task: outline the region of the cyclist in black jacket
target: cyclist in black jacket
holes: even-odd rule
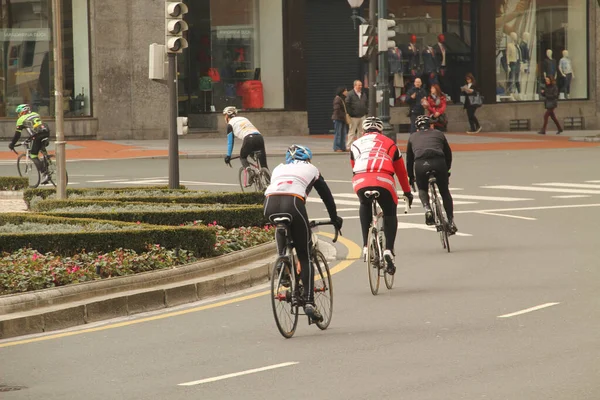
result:
[[[452,234],[457,232],[457,228],[454,222],[453,207],[453,200],[448,187],[452,158],[452,152],[444,133],[438,130],[430,129],[430,119],[426,116],[419,116],[416,121],[418,131],[410,136],[407,147],[407,170],[411,187],[415,182],[415,172],[419,195],[425,210],[426,224],[431,226],[435,223],[429,200],[427,172],[436,170],[436,179],[440,194],[443,200],[444,206],[451,229]]]

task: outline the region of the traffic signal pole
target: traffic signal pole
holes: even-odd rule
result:
[[[376,81],[377,57],[373,52],[369,58],[368,73],[369,93],[368,101],[369,115],[373,116],[377,115],[377,105],[376,101],[377,95],[376,91],[377,89]],[[377,18],[377,0],[369,0],[369,24],[374,25]]]
[[[383,123],[383,134],[389,137],[395,141],[395,133],[390,123],[390,106],[389,101],[390,95],[389,78],[388,53],[386,43],[381,43],[381,38],[378,44],[380,46],[378,55],[379,67],[379,72],[377,76],[377,92],[381,91],[382,97],[381,103],[379,107],[379,117]],[[378,14],[379,22],[383,19],[387,18],[387,0],[378,0]],[[378,33],[383,29],[387,30],[387,26],[383,27],[381,23],[378,24]],[[385,50],[382,51],[382,46],[385,46]]]
[[[53,37],[54,47],[53,51],[54,63],[55,109],[55,121],[56,139],[55,143],[57,168],[58,175],[57,196],[58,199],[66,199],[66,144],[64,134],[63,88],[63,61],[62,38],[62,21],[61,0],[53,0]]]
[[[177,127],[178,107],[177,82],[177,53],[167,53],[168,59],[168,76],[167,78],[169,94],[169,146],[168,150],[169,166],[169,189],[176,189],[180,187],[179,168],[178,143]]]

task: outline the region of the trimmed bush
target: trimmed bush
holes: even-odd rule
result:
[[[11,191],[22,190],[28,188],[29,184],[28,178],[24,177],[0,177],[0,190],[7,190]]]
[[[76,200],[110,201],[123,200],[131,202],[183,203],[194,204],[263,204],[264,198],[264,194],[259,192],[245,193],[237,192],[214,192],[150,188],[116,189],[67,189],[67,195],[73,201],[77,195]],[[34,197],[39,197],[45,199],[51,198],[51,195],[55,195],[55,191],[51,189],[29,189],[24,192],[24,199],[28,207],[31,209]]]
[[[36,233],[0,234],[0,251],[12,252],[25,247],[30,247],[42,253],[53,252],[63,255],[71,255],[84,251],[108,252],[118,248],[124,248],[141,252],[145,250],[148,245],[158,244],[168,249],[183,247],[199,257],[204,257],[213,255],[216,239],[214,229],[204,226],[180,226],[176,227],[149,225],[144,224],[141,229],[135,224],[117,221],[109,222],[113,225],[119,226],[121,230],[110,230],[94,232],[70,232],[52,233],[51,224],[60,224],[71,223],[79,225],[88,224],[97,224],[99,220],[79,218],[73,219],[41,215],[16,213],[0,214],[0,226],[8,223],[19,224],[26,222],[48,223],[48,233]]]
[[[255,205],[243,205],[241,206],[230,206],[226,208],[213,208],[184,210],[162,211],[151,211],[147,210],[133,211],[110,211],[108,207],[106,212],[90,212],[83,209],[81,212],[56,210],[41,213],[42,215],[55,216],[59,216],[69,218],[90,218],[109,221],[142,222],[142,223],[160,225],[179,225],[198,220],[208,223],[216,222],[220,225],[226,228],[230,228],[246,226],[261,226],[265,225],[267,221],[264,217],[263,212],[263,206]],[[143,203],[132,203],[135,204],[145,204]]]

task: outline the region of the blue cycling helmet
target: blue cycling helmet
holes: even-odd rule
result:
[[[288,164],[294,161],[304,161],[309,162],[312,158],[312,151],[308,147],[294,144],[287,149],[286,156],[286,163]]]

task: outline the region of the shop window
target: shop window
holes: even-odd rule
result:
[[[414,85],[415,78],[419,78],[428,92],[432,84],[439,84],[449,103],[459,104],[463,100],[460,88],[464,83],[466,73],[474,73],[475,58],[476,18],[474,14],[474,1],[467,0],[442,2],[441,0],[410,0],[405,2],[398,1],[390,2],[388,8],[396,22],[396,37],[397,49],[390,52],[390,86],[392,86],[396,105],[405,104],[406,94]]]
[[[33,110],[44,116],[54,117],[54,74],[52,28],[52,9],[50,0],[24,0],[18,1],[0,0],[0,117],[14,118],[16,106],[23,103],[31,104]],[[89,116],[91,112],[90,97],[88,28],[88,15],[87,0],[63,0],[62,5],[63,32],[64,100],[63,108],[66,117]]]
[[[513,101],[533,101],[540,100],[540,94],[546,84],[546,77],[551,77],[558,86],[561,99],[584,99],[588,97],[587,82],[588,71],[587,42],[587,0],[496,0],[496,94],[498,102]]]

